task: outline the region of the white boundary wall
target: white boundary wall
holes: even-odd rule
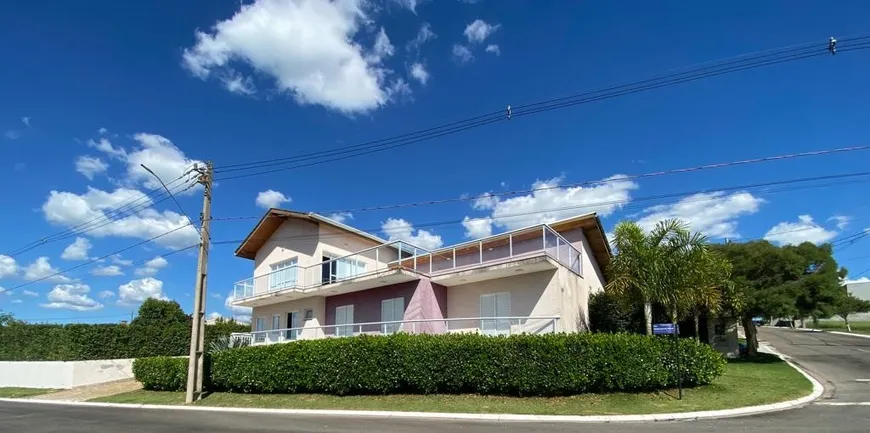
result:
[[[133,378],[132,369],[133,359],[115,359],[113,360],[74,361],[0,361],[0,387],[50,388],[55,389],[68,389],[76,387]]]

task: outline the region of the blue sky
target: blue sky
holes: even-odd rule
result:
[[[645,78],[672,69],[747,53],[865,33],[870,4],[851,0],[830,8],[818,2],[733,2],[721,5],[676,3],[414,0],[203,0],[184,3],[93,1],[86,7],[60,1],[28,2],[0,6],[0,39],[5,68],[0,69],[0,196],[3,202],[0,253],[6,253],[97,216],[157,185],[138,165],[144,162],[168,182],[195,161],[213,160],[216,167],[320,151],[395,135],[518,105]],[[217,182],[213,211],[215,218],[260,216],[257,195],[272,190],[261,202],[299,210],[323,212],[561,185],[746,158],[867,144],[869,51],[855,51],[736,73],[516,119],[396,149],[305,168]],[[578,210],[534,214],[518,219],[509,215],[594,204],[608,228],[625,217],[649,225],[663,217],[681,217],[716,240],[769,237],[776,242],[829,241],[870,227],[865,182],[786,191],[732,190],[705,195],[646,201],[645,197],[805,177],[858,172],[866,169],[867,152],[855,152],[574,188],[552,188],[532,194],[430,206],[353,213],[346,222],[385,237],[405,238],[430,247],[573,214]],[[175,203],[166,201],[82,235],[65,238],[0,261],[0,308],[25,319],[55,321],[116,321],[125,318],[148,296],[176,299],[190,311],[195,268],[194,249],[151,260],[197,241],[190,227],[49,281],[28,281],[116,251],[184,224]],[[212,248],[207,312],[231,316],[225,302],[234,281],[251,276],[252,262],[232,256],[236,243]],[[855,274],[870,267],[870,243],[863,239],[837,250],[837,258]],[[213,241],[242,239],[257,220],[214,221]],[[193,188],[177,197],[189,214],[198,216],[202,193]],[[472,221],[417,228],[431,222],[464,220]]]

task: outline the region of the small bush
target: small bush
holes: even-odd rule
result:
[[[684,385],[689,386],[709,383],[724,372],[725,360],[710,347],[687,339],[676,341],[665,338],[626,334],[590,334],[515,335],[508,337],[492,337],[474,334],[410,335],[400,334],[388,336],[369,336],[301,341],[288,344],[249,347],[213,353],[211,365],[211,379],[215,389],[252,393],[390,394],[471,393],[528,396],[568,395],[589,392],[633,391],[669,388],[677,385],[677,364],[682,372]]]
[[[171,357],[159,356],[153,357],[136,359],[133,363],[133,370],[134,378],[143,385],[144,389],[162,391],[181,391],[186,389],[186,385],[188,365],[188,358],[184,357]]]

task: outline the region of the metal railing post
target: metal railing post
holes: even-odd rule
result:
[[[545,225],[543,226],[542,227],[542,250],[546,250],[546,225]]]
[[[457,267],[456,266],[456,249],[455,246],[452,250],[452,258],[453,268]]]
[[[413,259],[414,269],[416,272],[417,268],[417,249],[415,246],[414,251],[414,255]]]
[[[556,255],[557,261],[560,261],[560,238],[557,237],[556,248]]]
[[[479,241],[479,264],[482,264],[483,262],[483,256],[482,241]]]
[[[376,248],[375,250],[376,254],[376,259],[375,268],[376,272],[379,268],[380,263],[379,258],[379,248]]]
[[[509,257],[513,257],[513,249],[512,240],[513,236],[511,232],[509,235]]]
[[[416,334],[417,333],[417,329],[416,328],[417,322],[412,322],[412,333]]]

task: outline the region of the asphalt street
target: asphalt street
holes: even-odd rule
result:
[[[760,336],[809,370],[829,388],[820,403],[794,410],[755,416],[702,421],[626,424],[506,423],[430,420],[408,420],[336,417],[293,416],[185,411],[96,408],[20,403],[0,403],[0,431],[37,433],[56,432],[108,433],[191,432],[284,432],[317,433],[347,432],[430,433],[459,431],[472,433],[505,432],[509,433],[586,431],[593,432],[760,432],[806,433],[813,432],[870,432],[870,406],[830,405],[870,401],[870,383],[855,381],[870,377],[870,339],[778,329],[763,329]]]

